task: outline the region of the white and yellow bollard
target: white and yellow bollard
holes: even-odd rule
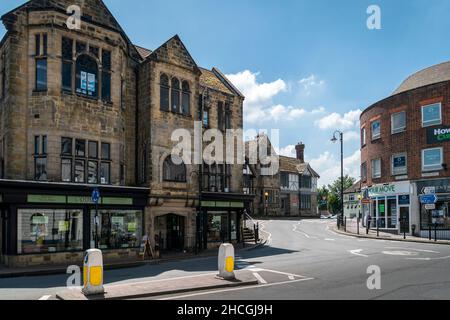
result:
[[[223,244],[220,246],[219,253],[218,265],[219,269],[219,277],[220,277],[227,280],[234,280],[235,278],[234,269],[235,259],[235,255],[234,248],[232,244]]]
[[[86,251],[85,255],[83,277],[84,281],[83,294],[87,296],[92,295],[103,294],[105,293],[103,285],[103,259],[101,250],[96,249],[92,249]]]

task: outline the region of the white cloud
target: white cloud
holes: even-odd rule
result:
[[[340,169],[341,171],[340,159],[333,154],[328,151],[326,151],[317,158],[310,161],[311,166],[321,177],[319,185],[325,185],[332,184],[336,180],[340,178]],[[347,174],[354,178],[358,180],[360,176],[361,155],[359,150],[355,152],[355,153],[348,157],[344,158],[344,174]]]
[[[288,106],[281,104],[274,104],[273,99],[281,93],[289,90],[289,86],[284,80],[280,79],[266,83],[260,83],[256,80],[260,73],[254,73],[248,70],[234,74],[226,75],[229,80],[243,93],[246,98],[244,102],[244,120],[248,123],[256,123],[286,121],[292,121],[297,120],[307,115],[317,115],[325,113],[324,107],[319,107],[313,110],[309,111],[301,107]],[[317,82],[313,76],[299,81],[306,88],[310,88],[314,86],[320,85],[321,81]]]
[[[246,98],[246,103],[252,105],[260,105],[265,103],[271,100],[275,96],[280,93],[287,90],[287,84],[281,79],[268,83],[258,83],[256,78],[260,73],[253,73],[249,70],[245,70],[245,71],[234,74],[226,75],[227,78],[243,93]]]
[[[296,150],[294,145],[289,145],[283,148],[275,148],[275,152],[276,151],[278,155],[283,156],[289,157],[296,158]]]
[[[359,123],[360,116],[363,111],[359,110],[353,110],[343,115],[337,113],[333,113],[329,115],[322,118],[315,123],[319,128],[323,130],[334,129],[339,129],[343,130],[355,128]]]
[[[323,87],[326,81],[320,80],[319,81],[315,75],[310,75],[309,77],[301,79],[299,82],[299,83],[303,88],[304,91],[306,95],[310,95],[311,94],[313,89]]]
[[[347,131],[349,132],[344,132],[344,142],[357,141],[361,140],[360,139],[360,133],[356,131]]]

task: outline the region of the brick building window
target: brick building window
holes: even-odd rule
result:
[[[167,75],[163,74],[160,77],[160,109],[163,111],[169,111],[170,108],[169,95],[170,88],[169,83],[169,79]]]
[[[35,91],[47,91],[47,34],[43,33],[44,34],[36,34],[35,37]]]
[[[86,54],[81,54],[83,55],[78,56],[76,64],[76,93],[87,96],[87,97],[96,98],[98,97],[98,69],[97,62],[90,56]]]
[[[377,179],[377,178],[381,178],[381,159],[374,159],[376,160],[372,160],[372,178]]]
[[[407,154],[405,153],[402,153],[398,154],[394,154],[392,157],[392,175],[402,175],[407,174]]]
[[[428,105],[422,107],[422,127],[426,127],[443,124],[442,123],[442,108],[441,103],[437,103],[437,104]]]
[[[391,118],[391,130],[392,134],[395,134],[403,132],[406,130],[406,112],[404,111],[392,115]]]
[[[102,50],[102,86],[102,100],[106,102],[111,102],[111,52],[107,50]]]
[[[367,180],[367,164],[365,161],[361,166],[361,177],[363,182],[366,182]]]
[[[47,181],[47,136],[43,136],[35,136],[34,143],[34,150],[35,170],[35,181]]]
[[[170,182],[175,182],[184,183],[187,181],[186,178],[186,167],[185,165],[180,158],[176,158],[176,163],[173,162],[173,156],[168,156],[165,160],[163,164],[163,181]]]
[[[171,111],[175,113],[179,113],[180,111],[180,83],[178,79],[176,78],[172,78],[171,85]]]
[[[422,171],[426,172],[429,171],[435,171],[442,170],[443,166],[443,149],[442,147],[440,148],[434,148],[422,150]]]
[[[182,107],[181,105],[182,113],[185,115],[190,115],[190,99],[191,95],[189,83],[187,81],[183,81],[182,86]]]
[[[366,128],[362,128],[361,131],[361,145],[364,147],[366,144],[367,135]]]
[[[68,38],[63,38],[62,41],[62,90],[65,91],[72,92],[72,81],[73,59],[73,40]]]
[[[372,140],[376,140],[381,138],[381,121],[379,120],[375,120],[377,121],[373,121],[371,125],[372,133]]]

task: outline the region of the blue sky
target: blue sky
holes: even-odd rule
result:
[[[139,0],[105,0],[108,6],[133,42],[153,50],[174,34],[179,35],[198,64],[206,68],[218,67],[234,81],[247,96],[245,108],[245,125],[247,129],[280,129],[280,149],[283,154],[291,154],[293,146],[301,140],[307,145],[306,158],[322,176],[321,184],[328,183],[339,175],[339,147],[329,142],[335,128],[346,132],[345,156],[346,172],[359,178],[359,162],[358,111],[387,96],[410,74],[431,65],[450,60],[450,41],[446,41],[450,27],[450,0],[343,0],[339,1],[319,0],[193,0],[165,1]],[[367,7],[374,3],[381,8],[382,30],[370,30],[366,27]],[[9,0],[0,2],[0,12],[4,13],[24,1]]]

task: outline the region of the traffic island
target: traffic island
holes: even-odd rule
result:
[[[168,279],[113,285],[104,285],[105,293],[101,295],[85,296],[80,289],[67,289],[56,295],[59,300],[125,300],[152,297],[198,291],[245,286],[257,285],[258,281],[251,272],[247,271],[236,272],[236,276],[234,280],[228,280],[218,277],[217,273]]]

